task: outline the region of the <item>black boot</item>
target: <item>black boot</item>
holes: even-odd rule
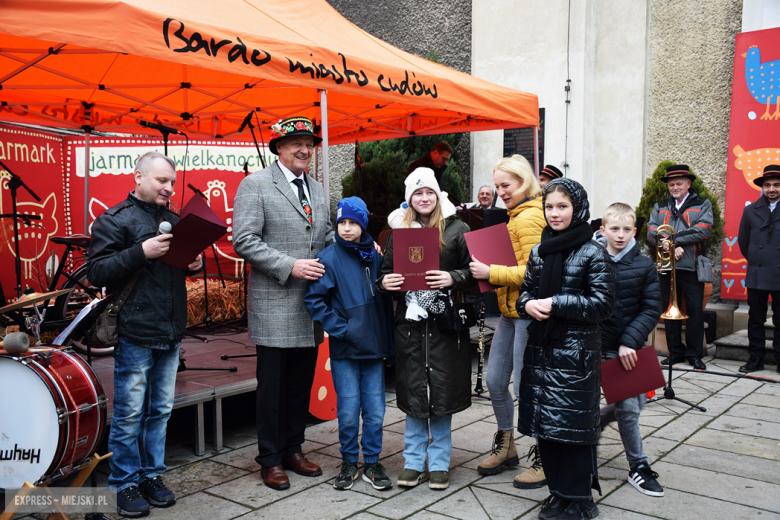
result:
[[[739,368],[739,372],[748,373],[758,371],[764,369],[764,364],[762,359],[755,355],[751,355],[750,360],[744,365]]]

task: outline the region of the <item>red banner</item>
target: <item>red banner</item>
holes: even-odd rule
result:
[[[22,290],[29,285],[39,291],[47,287],[46,262],[54,249],[49,241],[50,237],[63,234],[64,209],[67,201],[63,194],[63,142],[61,137],[39,131],[4,125],[0,125],[0,160],[34,192],[42,199],[39,203],[21,186],[17,191],[17,212],[42,217],[28,225],[19,221],[19,255],[21,262],[21,275]],[[2,234],[0,238],[0,281],[4,298],[16,299],[15,245],[13,219],[4,217],[0,223]],[[13,210],[9,182],[11,175],[0,167],[0,214],[11,214]]]
[[[740,221],[744,207],[748,204],[756,201],[761,194],[761,189],[752,182],[763,173],[763,168],[768,164],[780,164],[780,28],[738,34],[736,39],[729,140],[729,156],[726,187],[724,243],[723,248],[721,298],[746,300],[745,276],[748,263],[741,253],[737,242]]]
[[[245,143],[206,141],[191,141],[188,146],[184,140],[169,141],[168,154],[177,164],[177,180],[170,206],[177,212],[192,196],[199,196],[186,186],[191,184],[206,194],[213,211],[228,225],[228,233],[216,243],[216,253],[223,276],[227,279],[239,279],[242,275],[243,261],[234,251],[232,245],[232,223],[233,201],[238,185],[244,177],[243,169],[245,162],[250,173],[259,169],[256,147]],[[134,188],[132,175],[137,158],[149,151],[165,152],[162,139],[124,138],[92,138],[90,144],[90,176],[89,225],[107,209],[125,199]],[[69,137],[64,140],[67,159],[65,169],[65,195],[69,202],[65,233],[83,233],[84,183],[84,138]],[[212,251],[208,251],[206,257],[209,276],[217,276],[218,272]]]

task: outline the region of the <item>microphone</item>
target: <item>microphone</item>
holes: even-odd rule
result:
[[[19,354],[27,352],[30,346],[30,340],[26,333],[22,332],[11,332],[13,333],[8,333],[0,344],[9,354]]]
[[[242,133],[246,126],[250,124],[252,116],[254,112],[250,111],[244,119],[238,129],[238,133]]]
[[[160,235],[167,234],[171,233],[172,229],[172,227],[171,223],[166,221],[162,221],[159,225],[158,230],[158,236]]]
[[[191,184],[187,184],[187,187],[193,191],[197,194],[199,194],[203,199],[207,201],[209,200],[207,196],[199,189]]]
[[[140,125],[144,127],[157,130],[163,133],[170,134],[177,134],[184,135],[183,133],[176,129],[162,125],[163,124],[154,123],[141,120]]]

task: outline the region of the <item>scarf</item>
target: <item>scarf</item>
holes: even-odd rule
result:
[[[543,260],[542,272],[540,278],[537,299],[544,299],[562,293],[563,271],[563,266],[566,260],[571,253],[592,238],[592,232],[590,226],[587,222],[581,222],[572,226],[564,234],[558,234],[551,229],[549,225],[543,228],[541,242],[538,248],[538,254]],[[535,345],[561,347],[567,331],[564,319],[553,317],[541,321],[533,320],[528,328],[529,342]]]
[[[334,235],[336,241],[339,245],[356,254],[365,262],[370,262],[373,260],[375,252],[373,239],[365,230],[358,241],[346,241],[336,232]]]

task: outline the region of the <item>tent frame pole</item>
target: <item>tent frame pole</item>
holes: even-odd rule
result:
[[[534,130],[534,162],[535,160],[534,169],[537,181],[539,180],[540,173],[539,154],[539,150],[538,133],[539,127],[535,125]]]
[[[329,168],[328,145],[328,120],[327,97],[327,90],[321,90],[320,93],[321,130],[321,134],[323,139],[322,144],[322,161],[323,183],[326,199],[327,206],[330,208],[330,183]]]
[[[89,236],[89,205],[90,201],[89,196],[90,191],[89,187],[90,177],[90,131],[85,131],[85,165],[84,198],[83,232],[83,234]]]

